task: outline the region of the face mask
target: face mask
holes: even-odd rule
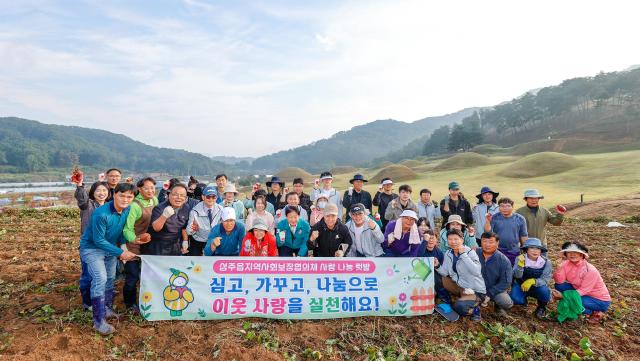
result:
[[[318,202],[318,204],[317,204],[320,209],[324,209],[327,204],[327,202]]]

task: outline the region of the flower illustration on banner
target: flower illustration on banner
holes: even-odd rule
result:
[[[398,298],[400,302],[399,304],[399,308],[398,312],[401,314],[405,314],[407,311],[407,304],[405,301],[407,300],[407,296],[406,293],[403,292],[399,294]]]
[[[386,272],[389,277],[393,277],[395,273],[399,273],[400,272],[397,266],[395,264],[391,267],[387,268]]]
[[[188,270],[192,270],[194,273],[198,274],[202,272],[202,266],[198,264],[196,264],[192,261],[190,261],[190,266],[187,267]]]
[[[149,310],[150,310],[152,306],[151,302],[153,298],[152,293],[150,292],[146,292],[142,293],[142,302],[140,305],[140,314],[141,314],[143,318],[148,319],[150,315]]]
[[[389,302],[390,308],[388,311],[389,314],[393,315],[397,313],[399,311],[395,308],[396,304],[397,306],[398,300],[396,296],[392,296],[389,298]]]

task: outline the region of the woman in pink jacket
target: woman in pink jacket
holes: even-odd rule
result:
[[[555,270],[553,277],[555,282],[554,298],[558,299],[562,298],[562,292],[569,290],[575,290],[580,294],[583,306],[585,309],[583,313],[588,315],[588,321],[592,323],[597,323],[603,318],[609,307],[611,302],[611,298],[607,288],[598,270],[590,263],[587,260],[589,256],[587,247],[577,242],[565,242],[562,246],[562,262],[559,267]]]

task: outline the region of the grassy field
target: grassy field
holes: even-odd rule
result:
[[[441,200],[447,192],[447,185],[452,180],[458,181],[462,186],[462,190],[468,198],[474,197],[483,185],[489,185],[503,196],[510,196],[519,205],[523,205],[522,194],[526,188],[538,188],[545,196],[542,205],[550,207],[558,203],[571,203],[580,201],[580,194],[584,194],[585,201],[621,196],[640,191],[640,150],[594,154],[573,155],[579,162],[579,166],[568,171],[551,175],[525,179],[515,179],[502,176],[502,171],[519,158],[510,156],[490,156],[491,164],[475,167],[443,171],[429,170],[417,171],[418,178],[404,182],[412,186],[414,190],[413,198],[417,200],[419,190],[426,187],[432,191],[434,199]],[[334,186],[338,189],[346,189],[352,174],[342,174],[335,177]],[[424,168],[435,168],[442,160],[422,162]],[[369,183],[365,188],[374,194],[378,185]],[[371,177],[378,172],[360,169],[366,177]],[[396,191],[399,186],[399,182],[395,184]]]

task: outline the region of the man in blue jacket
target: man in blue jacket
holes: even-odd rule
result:
[[[492,232],[484,232],[481,238],[481,248],[476,249],[482,270],[481,270],[487,292],[482,306],[486,306],[491,299],[495,304],[495,309],[498,316],[503,317],[507,315],[506,311],[513,306],[513,302],[509,294],[509,290],[512,280],[512,268],[509,259],[502,253],[498,250],[499,240],[499,236]]]
[[[129,211],[129,206],[134,198],[135,185],[124,183],[120,183],[115,187],[113,200],[98,208],[93,213],[88,227],[82,235],[80,243],[80,255],[82,262],[86,263],[88,271],[92,279],[90,292],[91,296],[94,327],[100,334],[107,335],[112,333],[116,330],[106,322],[107,318],[118,317],[112,309],[114,293],[114,281],[116,273],[117,258],[126,261],[134,259],[137,255],[118,246],[126,244],[123,235],[123,231]]]

